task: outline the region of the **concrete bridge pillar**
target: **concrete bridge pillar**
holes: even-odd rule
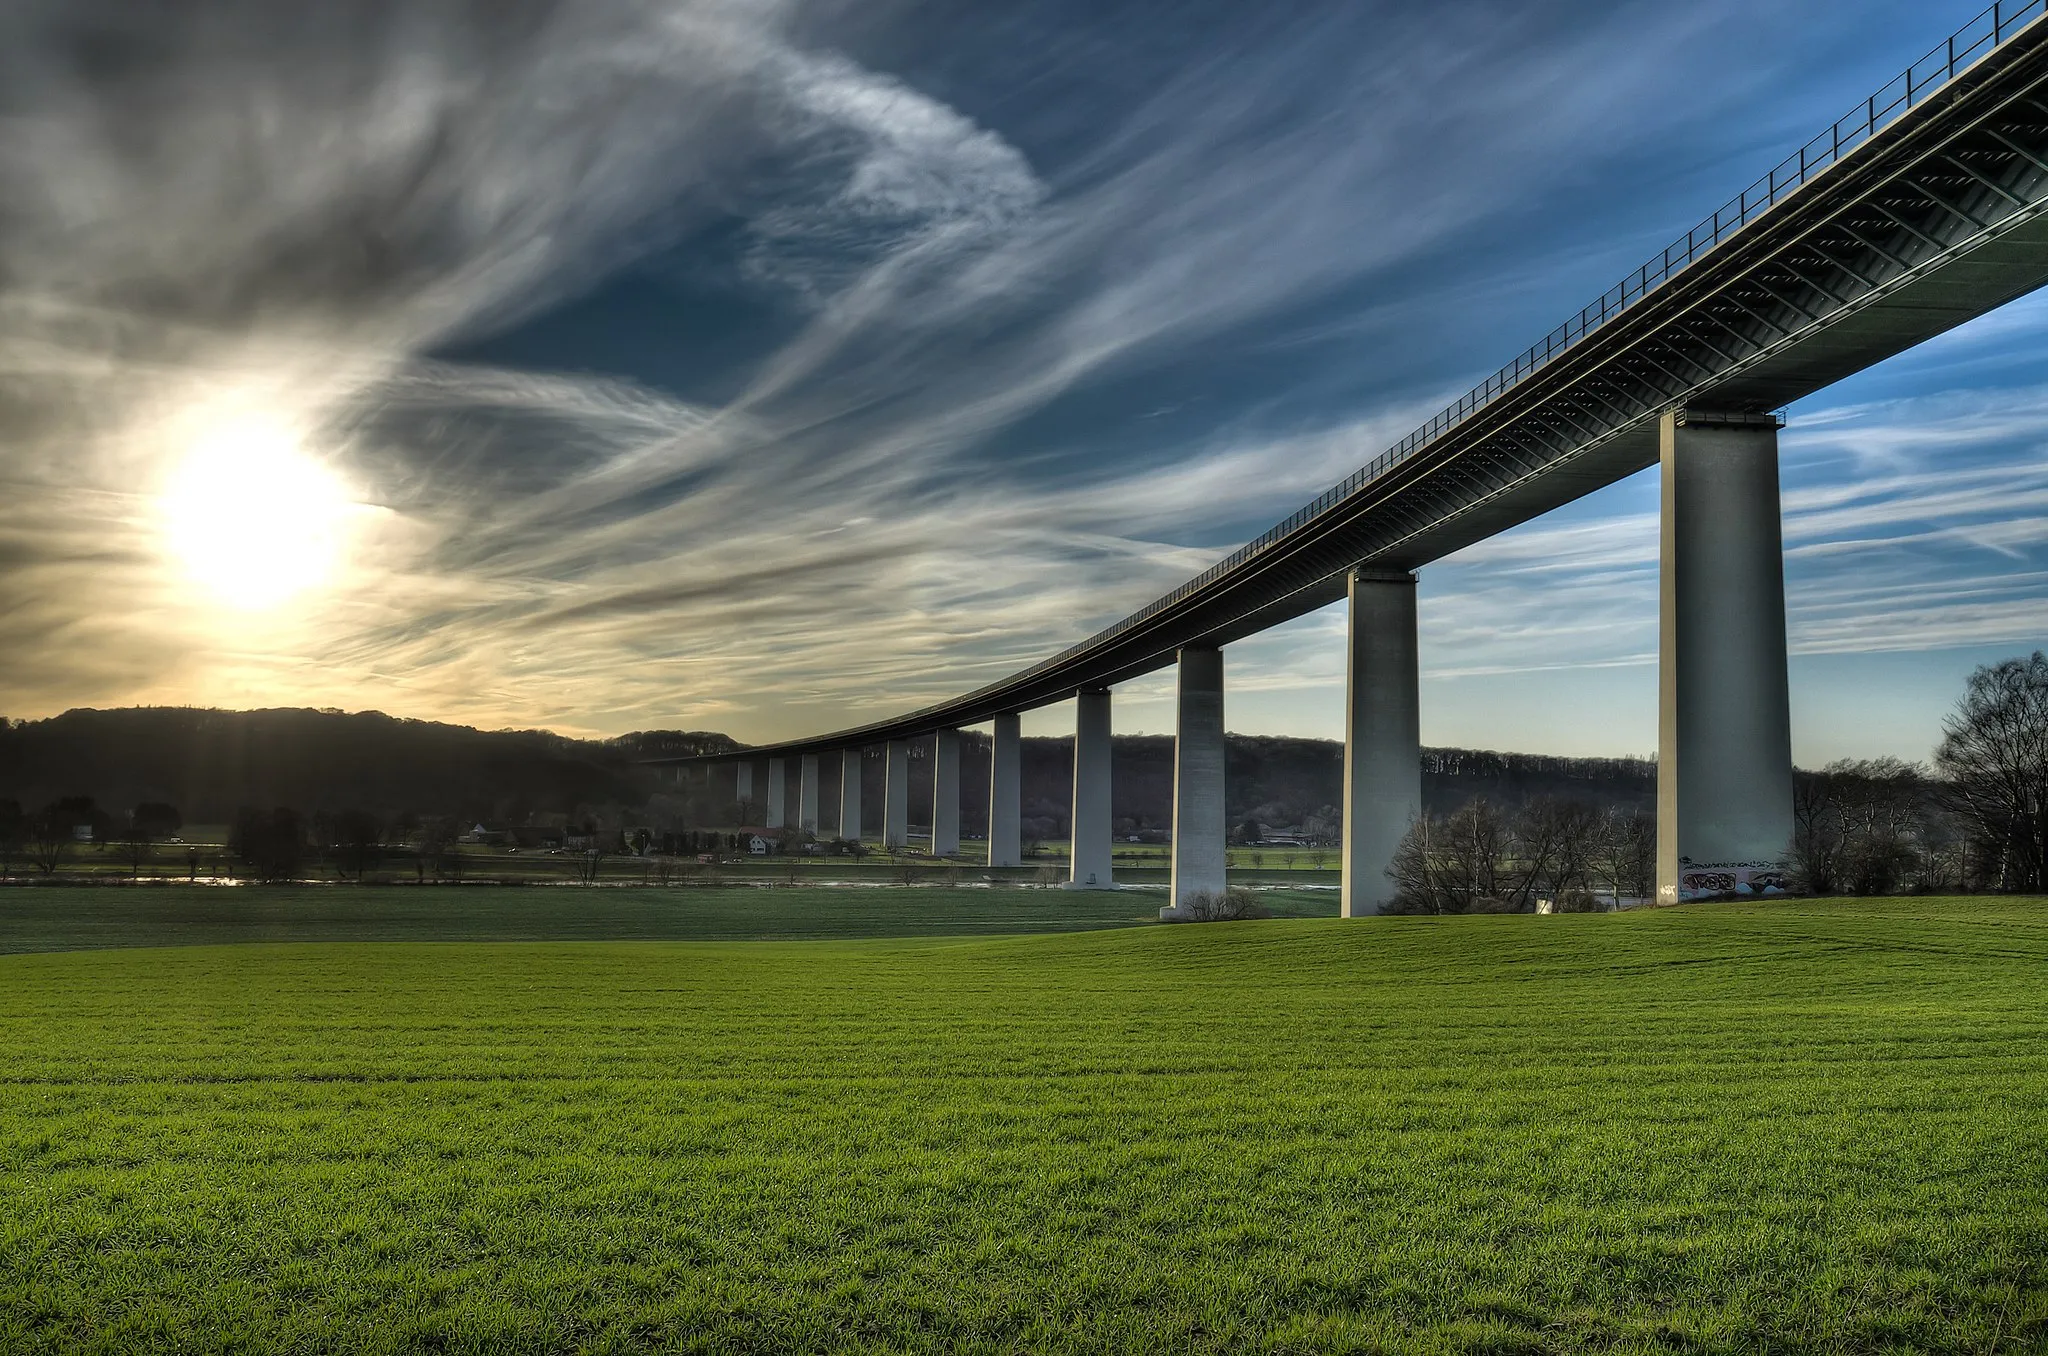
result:
[[[1198,896],[1220,897],[1227,888],[1227,830],[1225,808],[1224,664],[1221,649],[1213,647],[1185,647],[1179,651],[1173,834],[1169,904],[1160,911],[1163,920],[1187,917],[1186,907]]]
[[[909,744],[905,739],[888,740],[885,747],[885,791],[882,845],[887,849],[899,849],[907,845],[908,837]]]
[[[1659,902],[1778,884],[1793,832],[1793,795],[1776,417],[1688,410],[1666,413],[1661,424],[1660,699],[1657,893]]]
[[[1342,916],[1357,917],[1379,913],[1395,892],[1388,870],[1400,842],[1421,811],[1418,664],[1415,577],[1407,572],[1354,571],[1350,577],[1342,859]]]
[[[862,838],[862,773],[864,761],[864,750],[850,747],[842,752],[840,787],[839,827],[838,837],[858,843]]]
[[[960,738],[958,729],[942,728],[935,733],[933,764],[932,855],[936,857],[955,857],[960,852],[960,790],[959,786]]]
[[[1021,865],[1021,758],[1020,719],[1017,713],[1004,713],[994,717],[991,756],[987,865],[991,867],[1016,867]]]
[[[1109,889],[1114,888],[1111,865],[1111,696],[1108,689],[1084,689],[1077,693],[1073,793],[1071,824],[1071,866],[1069,888]]]
[[[801,755],[800,766],[797,826],[801,831],[815,835],[818,823],[820,798],[820,771],[819,756],[813,752]]]
[[[767,761],[766,808],[764,826],[771,829],[786,827],[786,775],[784,759],[772,758]]]
[[[736,778],[736,803],[753,801],[755,797],[754,775],[755,771],[754,764],[750,759],[735,764]]]

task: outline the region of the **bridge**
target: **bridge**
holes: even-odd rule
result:
[[[1020,865],[1019,712],[1076,698],[1070,873],[1074,887],[1111,887],[1110,706],[1112,685],[1175,664],[1179,681],[1170,916],[1225,884],[1224,645],[1349,598],[1342,866],[1344,916],[1374,914],[1390,899],[1393,852],[1421,808],[1415,569],[1639,471],[1661,466],[1658,897],[1665,902],[1734,886],[1767,889],[1781,869],[1794,824],[1777,444],[1781,407],[2048,283],[2048,0],[2002,0],[1427,424],[1231,555],[1103,631],[1005,679],[893,719],[719,757],[649,761],[735,770],[735,796],[750,800],[761,772],[769,825],[817,829],[821,796],[836,800],[841,837],[862,837],[860,761],[873,746],[884,749],[883,845],[906,843],[911,740],[934,735],[932,852],[959,854],[959,729],[993,723],[988,865]],[[836,755],[839,785],[826,796],[819,775]]]

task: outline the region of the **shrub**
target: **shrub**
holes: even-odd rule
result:
[[[1271,918],[1271,913],[1250,890],[1233,888],[1220,892],[1204,892],[1193,895],[1179,906],[1177,921],[1196,922],[1239,921]]]

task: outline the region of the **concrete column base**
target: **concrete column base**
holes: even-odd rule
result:
[[[768,763],[764,827],[777,830],[786,826],[786,804],[787,782],[784,760],[772,757]]]
[[[802,754],[800,762],[797,826],[800,832],[816,835],[819,816],[820,797],[820,765],[819,754]]]
[[[1396,891],[1388,872],[1401,841],[1421,810],[1418,655],[1416,633],[1416,582],[1413,574],[1355,572],[1350,578],[1342,858],[1341,915],[1348,918],[1378,914]]]
[[[1203,896],[1220,898],[1227,889],[1227,829],[1225,811],[1225,767],[1224,662],[1220,648],[1190,646],[1179,651],[1174,803],[1169,906],[1161,911],[1162,919],[1185,916],[1184,906]]]
[[[1106,889],[1114,887],[1111,858],[1111,698],[1108,689],[1090,689],[1077,692],[1069,889]]]
[[[887,849],[901,849],[908,844],[907,820],[909,767],[909,745],[907,740],[889,740],[885,747],[885,784],[882,846]]]
[[[849,749],[842,751],[839,830],[839,838],[857,842],[862,841],[862,774],[864,758],[862,749]]]
[[[1689,411],[1667,412],[1661,424],[1660,701],[1657,898],[1660,903],[1730,894],[1782,892],[1794,820],[1776,417]]]
[[[987,866],[993,868],[1021,866],[1021,745],[1019,716],[1013,712],[995,716],[991,749]]]
[[[947,728],[935,733],[933,764],[933,796],[931,852],[934,857],[954,857],[960,852],[960,790],[959,786],[960,738],[958,730]]]

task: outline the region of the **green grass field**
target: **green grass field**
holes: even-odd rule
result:
[[[731,885],[717,888],[446,887],[202,886],[155,885],[23,887],[0,890],[0,952],[272,941],[489,941],[826,939],[1051,932],[1156,923],[1164,889],[1105,892],[1020,887],[868,886],[848,887]],[[1277,917],[1335,917],[1339,906],[1335,891],[1267,889],[1258,896]]]
[[[1323,1351],[2022,1352],[2048,1348],[2048,904],[2013,899],[1702,906],[1616,915],[1295,921],[1025,935],[760,942],[329,942],[111,949],[0,955],[0,1345],[6,1351]],[[102,946],[93,891],[8,891],[0,912],[72,897],[74,941]],[[840,893],[779,903],[792,920],[840,905]],[[65,944],[62,918],[30,927],[41,947]]]

